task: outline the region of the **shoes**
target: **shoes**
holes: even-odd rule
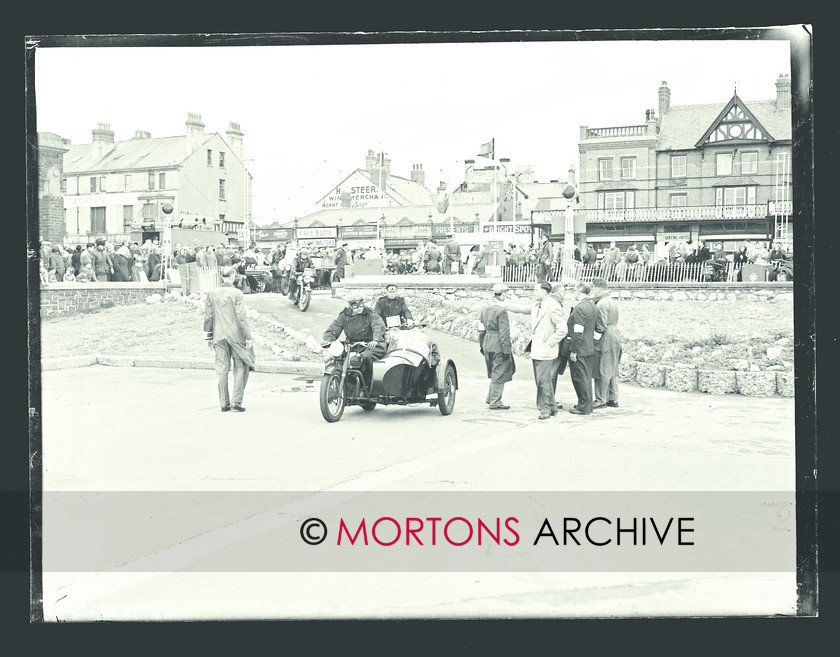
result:
[[[593,410],[605,407],[608,405],[604,402],[599,402],[601,403],[594,403],[592,407],[594,409]]]
[[[571,414],[582,415],[587,415],[591,414],[591,412],[587,412],[580,410],[575,406],[569,411]]]
[[[221,407],[221,411],[223,412],[227,412],[231,410],[231,409],[230,405],[225,406]]]
[[[540,414],[538,418],[538,420],[545,420],[549,419],[552,415],[553,414]]]
[[[619,403],[616,401],[608,401],[606,404],[606,406],[610,407],[615,408],[619,407]]]
[[[241,404],[233,403],[231,406],[230,410],[236,412],[245,412],[246,408],[240,405]]]
[[[490,411],[491,410],[506,410],[510,409],[510,405],[499,404],[501,405],[495,406],[489,406]]]

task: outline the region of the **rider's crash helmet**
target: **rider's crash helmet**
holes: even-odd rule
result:
[[[359,305],[364,305],[364,298],[359,296],[355,296],[348,299],[348,303],[350,306]]]

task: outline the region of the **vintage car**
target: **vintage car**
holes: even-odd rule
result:
[[[321,345],[329,350],[320,389],[320,407],[322,415],[327,422],[337,422],[347,406],[357,405],[366,411],[372,411],[377,404],[390,405],[426,404],[437,407],[443,416],[453,412],[458,381],[457,368],[452,360],[441,356],[435,343],[418,328],[391,328],[387,333],[388,346],[384,356],[373,363],[371,381],[366,381],[361,370],[362,361],[360,353],[367,346],[362,342],[351,343],[340,340]]]

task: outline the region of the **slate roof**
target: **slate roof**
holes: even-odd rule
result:
[[[314,225],[336,226],[340,217],[342,226],[354,225],[359,221],[366,223],[377,215],[378,209],[374,208],[339,208],[323,209],[314,213],[298,219],[298,227],[310,227]],[[449,212],[443,213],[438,212],[437,205],[428,205],[416,206],[393,206],[381,208],[381,213],[385,218],[383,225],[393,226],[401,223],[405,224],[405,219],[414,224],[429,224],[428,214],[432,213],[432,224],[449,223]],[[453,206],[453,216],[456,223],[475,222],[475,213],[479,212],[479,221],[485,221],[492,217],[493,211],[493,202],[486,204],[482,203],[458,205]],[[282,223],[282,227],[294,227],[294,221]]]
[[[697,142],[716,120],[729,101],[722,103],[696,105],[672,106],[661,118],[659,138],[656,151],[682,150],[693,150]],[[776,110],[776,100],[746,101],[739,99],[744,106],[752,113],[774,140],[790,140],[792,133],[790,110]]]
[[[95,158],[92,144],[71,145],[64,155],[64,172],[71,174],[83,172],[106,172],[118,170],[129,170],[173,167],[179,165],[188,157],[186,147],[186,136],[176,136],[157,138],[138,138],[115,142],[112,149],[100,158]],[[202,145],[218,133],[206,133],[206,138]]]

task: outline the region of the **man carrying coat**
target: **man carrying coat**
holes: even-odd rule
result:
[[[509,317],[504,305],[508,289],[506,285],[499,283],[493,286],[492,291],[494,295],[493,301],[482,309],[480,316],[479,331],[480,352],[484,355],[487,371],[487,375],[490,381],[486,402],[491,410],[506,410],[511,407],[502,403],[502,396],[505,383],[511,380],[515,370],[515,364],[511,348]]]
[[[593,396],[593,367],[595,359],[594,331],[597,319],[598,312],[590,297],[593,287],[589,282],[579,282],[576,288],[578,303],[572,310],[567,322],[568,331],[572,338],[570,347],[569,362],[571,378],[578,400],[577,404],[570,409],[570,413],[580,415],[588,415],[592,414]]]
[[[245,412],[242,404],[245,388],[251,371],[255,370],[255,355],[252,344],[252,337],[247,318],[245,302],[243,294],[234,284],[236,270],[229,265],[221,270],[222,286],[208,291],[204,301],[204,337],[215,353],[215,369],[218,376],[218,393],[222,412],[232,411]],[[229,395],[228,376],[233,361],[233,386],[232,403]]]
[[[606,407],[618,407],[618,378],[619,362],[622,354],[621,335],[618,327],[619,313],[618,303],[611,298],[606,280],[596,277],[593,281],[594,288],[592,300],[595,304],[598,314],[594,334],[597,358],[593,374],[594,378],[595,398],[592,409]]]
[[[565,337],[567,330],[562,306],[555,297],[551,296],[552,288],[551,283],[543,282],[534,287],[535,302],[530,312],[532,336],[530,344],[530,356],[532,361],[537,392],[536,402],[540,420],[546,420],[555,415],[562,406],[556,403],[555,394],[556,382],[559,365],[559,345]]]

